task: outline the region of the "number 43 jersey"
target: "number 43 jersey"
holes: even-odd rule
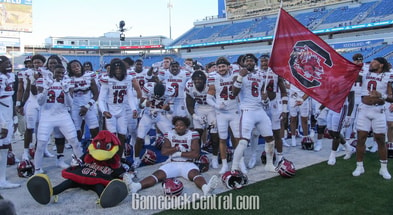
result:
[[[220,75],[219,73],[211,73],[208,78],[208,85],[214,85],[215,89],[215,93],[216,103],[219,104],[224,104],[225,106],[225,111],[238,111],[239,107],[238,99],[234,96],[232,91],[233,87],[232,85],[233,83],[233,79],[234,75],[232,71],[229,71],[228,73],[224,75]]]

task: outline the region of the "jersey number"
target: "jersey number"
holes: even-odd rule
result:
[[[368,91],[372,91],[377,89],[377,82],[373,80],[371,80],[370,82],[369,80],[367,87]]]
[[[258,82],[252,82],[251,85],[251,93],[253,97],[259,97],[259,86]]]
[[[123,103],[124,99],[124,97],[126,94],[127,93],[126,90],[117,90],[113,92],[113,104],[122,103]]]
[[[233,100],[237,97],[233,96],[232,90],[232,86],[224,86],[221,92],[220,93],[220,98],[221,98],[225,100],[229,100],[227,99]]]
[[[64,94],[63,90],[57,98],[56,99],[56,95],[55,91],[51,90],[52,91],[48,91],[48,94],[47,103],[55,103],[57,100],[57,104],[58,103],[64,104]]]

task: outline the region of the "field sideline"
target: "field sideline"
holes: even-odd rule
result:
[[[369,214],[376,211],[372,214],[388,214],[393,208],[388,202],[392,202],[393,198],[391,194],[393,190],[392,182],[384,180],[378,173],[379,163],[375,153],[367,153],[365,164],[366,173],[358,178],[354,178],[351,173],[355,167],[355,161],[354,157],[346,161],[342,159],[343,151],[338,152],[337,164],[332,167],[325,164],[330,152],[331,140],[326,139],[323,143],[323,149],[319,152],[308,151],[302,150],[300,146],[294,147],[284,147],[284,156],[293,162],[298,170],[295,177],[291,179],[279,178],[277,173],[268,173],[264,171],[264,166],[258,161],[257,166],[248,172],[249,185],[240,190],[230,191],[233,196],[240,195],[258,195],[260,199],[260,211],[246,210],[247,214],[290,214],[336,214],[345,212],[350,214],[354,211],[361,214]],[[148,209],[144,210],[133,209],[131,205],[132,199],[131,195],[117,206],[112,208],[102,209],[96,202],[98,198],[94,192],[77,189],[70,189],[60,194],[57,203],[52,202],[47,205],[41,205],[34,201],[28,192],[26,186],[27,179],[17,177],[16,165],[7,167],[7,178],[12,182],[22,184],[20,188],[4,190],[0,190],[4,198],[12,201],[15,205],[17,214],[35,214],[39,215],[54,214],[121,214],[125,213],[142,214],[150,214],[160,212],[159,209],[152,210]],[[53,186],[63,181],[59,168],[55,167],[55,158],[44,158],[45,168]],[[163,192],[160,183],[152,187],[138,192],[142,196],[162,196]],[[190,195],[194,193],[202,193],[193,183],[180,177],[184,185],[184,195]],[[138,180],[151,174],[160,164],[138,168]],[[20,159],[23,144],[20,139],[13,146],[16,156]],[[221,183],[213,193],[219,195],[228,195],[226,186]],[[218,169],[211,169],[202,175],[208,179],[214,174],[218,175]],[[212,211],[204,210],[197,213],[219,214],[221,211]],[[66,162],[70,161],[71,150],[66,150]],[[258,145],[257,150],[259,155],[263,150],[264,145]],[[162,213],[172,214],[177,211],[166,211]],[[388,167],[393,174],[392,163]],[[246,156],[251,153],[248,147]],[[49,145],[51,153],[53,145]],[[187,213],[187,211],[179,211],[179,213]],[[226,209],[225,213],[232,213]],[[233,213],[239,213],[235,209]],[[303,168],[313,165],[309,168]]]

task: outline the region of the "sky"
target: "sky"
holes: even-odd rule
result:
[[[25,44],[43,44],[46,38],[51,37],[79,36],[94,37],[104,36],[104,33],[116,31],[121,20],[125,20],[126,37],[153,36],[163,35],[169,38],[169,17],[171,17],[171,25],[172,39],[175,39],[193,27],[193,23],[197,20],[201,20],[208,16],[217,16],[218,5],[217,0],[109,0],[33,0],[33,33],[24,33],[21,37]],[[170,1],[173,6],[171,9],[171,16],[167,5]]]

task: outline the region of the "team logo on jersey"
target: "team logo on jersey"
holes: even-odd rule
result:
[[[299,41],[294,45],[293,50],[290,56],[289,63],[292,75],[301,83],[304,87],[309,88],[319,87],[321,84],[320,80],[322,75],[324,74],[325,68],[331,68],[333,65],[330,54],[325,50],[317,44],[312,41],[309,40],[305,41]]]

